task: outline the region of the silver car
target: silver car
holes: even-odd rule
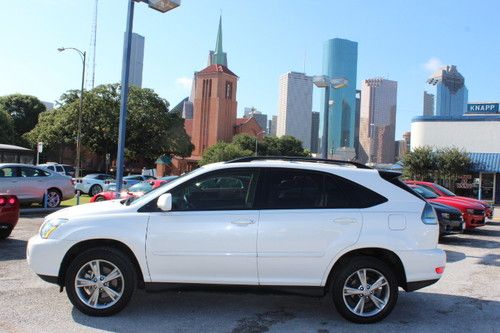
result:
[[[0,193],[4,193],[16,195],[19,199],[21,203],[47,203],[47,207],[53,208],[58,206],[63,201],[74,197],[74,189],[71,177],[61,175],[57,173],[38,167],[31,165],[10,163],[8,164],[0,164]]]

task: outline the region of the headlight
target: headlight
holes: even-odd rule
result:
[[[58,218],[46,221],[42,224],[42,225],[40,229],[40,236],[45,239],[46,239],[60,226],[69,221],[67,220],[69,219]]]
[[[450,214],[448,213],[441,213],[441,217],[444,219],[449,219],[450,218]]]
[[[466,212],[469,214],[474,214],[474,209],[466,209]]]

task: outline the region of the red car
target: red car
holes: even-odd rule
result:
[[[484,201],[467,197],[462,196],[458,196],[449,190],[442,186],[438,184],[430,182],[409,180],[411,181],[406,181],[407,184],[413,184],[421,186],[435,193],[439,196],[444,197],[453,198],[453,199],[476,203],[484,206],[486,217],[490,219],[493,217],[493,206]]]
[[[417,185],[408,184],[411,188],[424,197],[427,201],[431,202],[435,202],[449,206],[455,207],[461,211],[463,218],[465,222],[465,229],[468,230],[485,225],[485,215],[484,206],[477,203],[460,200],[453,197],[449,197],[439,196],[430,190],[423,186]]]
[[[18,221],[20,212],[20,204],[17,196],[13,195],[0,194],[0,239],[4,239],[10,236],[11,233]]]
[[[164,184],[169,182],[169,180],[163,179],[150,179],[152,180],[147,180],[136,184],[132,186],[125,191],[122,191],[121,196],[120,194],[120,199],[127,199],[131,197],[138,197],[150,191],[159,187]],[[96,202],[101,201],[112,200],[116,199],[116,192],[112,191],[107,191],[105,192],[101,192],[95,195],[91,198],[90,202]]]

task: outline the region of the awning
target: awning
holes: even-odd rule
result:
[[[469,153],[469,157],[470,157],[473,163],[473,171],[478,172],[500,173],[500,153]]]

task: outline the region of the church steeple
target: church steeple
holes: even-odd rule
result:
[[[218,64],[227,67],[227,55],[224,51],[223,53],[222,38],[222,16],[220,16],[218,30],[217,38],[216,42],[215,51],[210,51],[209,57],[209,61],[208,65]]]

